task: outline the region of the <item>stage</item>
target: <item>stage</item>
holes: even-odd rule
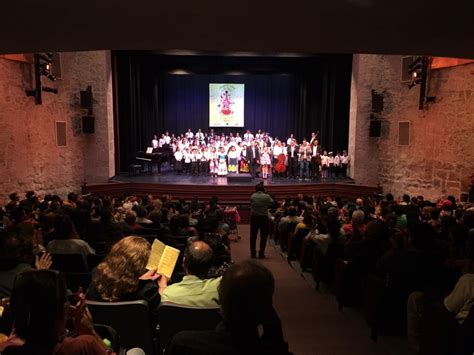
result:
[[[83,193],[105,194],[115,196],[120,196],[124,194],[151,194],[156,197],[166,194],[176,198],[190,199],[195,196],[202,200],[207,200],[212,196],[217,196],[223,204],[248,204],[250,196],[255,190],[255,185],[263,181],[267,192],[273,195],[278,199],[282,199],[288,196],[294,196],[298,194],[308,194],[314,196],[339,196],[349,198],[370,195],[381,191],[380,187],[376,186],[359,185],[349,178],[335,178],[322,181],[318,179],[312,180],[304,180],[281,178],[271,178],[264,180],[260,178],[255,178],[248,181],[228,181],[239,177],[240,174],[234,174],[227,177],[219,177],[179,175],[168,172],[163,174],[144,174],[133,176],[126,174],[115,176],[105,183],[87,184],[83,186]]]

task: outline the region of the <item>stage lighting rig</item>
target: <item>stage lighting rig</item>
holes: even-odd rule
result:
[[[42,91],[58,94],[58,90],[54,88],[42,86],[41,76],[45,76],[47,78],[52,81],[56,81],[57,78],[52,74],[53,58],[54,54],[50,52],[46,53],[34,53],[34,66],[35,84],[35,88],[33,89],[26,90],[26,96],[35,96],[35,103],[38,105],[42,103]]]
[[[416,57],[414,61],[409,65],[408,69],[408,73],[411,77],[411,81],[409,85],[408,84],[409,89],[410,89],[417,85],[421,83],[423,75],[424,61],[424,57],[418,56],[420,57]]]
[[[409,65],[408,69],[408,73],[411,77],[411,81],[408,86],[409,90],[419,84],[420,86],[419,107],[420,111],[424,109],[426,98],[427,84],[430,59],[425,56],[420,56],[415,58],[413,62]]]

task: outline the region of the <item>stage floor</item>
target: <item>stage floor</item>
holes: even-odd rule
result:
[[[298,185],[331,184],[339,183],[343,184],[354,183],[354,180],[349,178],[307,179],[303,180],[290,178],[277,178],[269,177],[268,179],[254,178],[252,180],[243,182],[237,181],[229,181],[228,177],[193,176],[182,174],[178,175],[170,172],[160,174],[154,173],[144,173],[140,175],[131,176],[125,173],[112,178],[111,181],[116,182],[144,183],[151,184],[189,185],[202,185],[233,186],[254,186],[259,182],[263,181],[265,185],[279,186]],[[239,177],[240,174],[228,174],[232,177]]]

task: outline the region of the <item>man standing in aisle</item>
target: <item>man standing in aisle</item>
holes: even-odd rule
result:
[[[256,192],[251,197],[251,209],[250,232],[250,249],[252,258],[257,258],[256,245],[258,230],[260,230],[260,247],[258,257],[261,259],[265,258],[265,249],[269,226],[268,211],[274,201],[265,191],[263,183],[256,184]]]

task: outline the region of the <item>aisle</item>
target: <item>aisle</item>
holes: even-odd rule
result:
[[[400,355],[406,355],[406,340],[396,337],[380,337],[377,343],[370,341],[369,330],[360,311],[346,308],[342,313],[338,311],[335,297],[330,293],[323,291],[316,291],[308,281],[304,279],[302,275],[291,267],[273,244],[269,243],[266,250],[267,258],[261,261],[273,272],[276,283],[276,289],[274,299],[275,307],[282,321],[284,334],[292,352],[296,355]],[[249,225],[243,225],[238,227],[242,239],[236,243],[232,243],[232,254],[235,261],[244,260],[250,256],[249,247]]]

